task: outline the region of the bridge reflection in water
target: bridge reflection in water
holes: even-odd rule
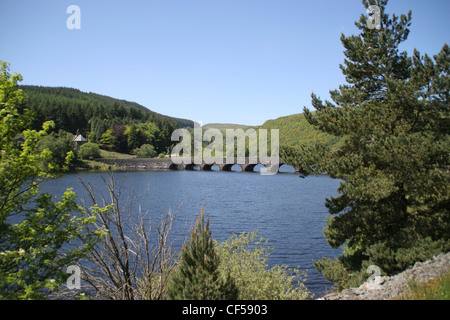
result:
[[[243,163],[237,163],[236,158],[234,163],[228,164],[224,160],[224,164],[217,163],[211,164],[203,161],[202,164],[196,164],[191,161],[185,161],[186,163],[177,164],[173,162],[171,158],[131,158],[129,159],[93,159],[96,161],[115,166],[128,169],[157,170],[193,170],[216,171],[239,171],[248,172],[257,171],[264,166],[265,162],[255,159],[244,158],[246,161],[238,161]],[[278,163],[279,167],[279,172],[298,172],[300,168],[296,168],[284,163],[281,158]]]

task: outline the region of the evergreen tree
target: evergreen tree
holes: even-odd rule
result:
[[[229,275],[226,280],[220,278],[218,267],[220,263],[219,257],[217,256],[209,227],[209,218],[205,225],[204,216],[204,211],[202,207],[201,214],[196,223],[195,228],[192,232],[189,244],[185,244],[181,252],[181,259],[179,267],[171,280],[168,290],[168,295],[169,299],[182,300],[215,300],[220,299],[227,300],[236,299],[238,295],[237,290]]]
[[[327,172],[331,177],[342,179],[338,196],[327,200],[326,205],[332,215],[328,220],[324,231],[330,245],[335,248],[343,246],[343,255],[335,260],[324,259],[315,262],[316,267],[329,279],[336,282],[342,287],[359,284],[367,277],[366,270],[369,265],[378,265],[384,273],[391,274],[404,269],[418,260],[427,259],[438,252],[449,250],[450,221],[449,166],[449,72],[450,51],[447,45],[433,58],[415,51],[411,58],[404,52],[399,52],[399,45],[408,38],[411,14],[391,17],[385,12],[387,0],[372,1],[364,0],[363,4],[367,9],[372,5],[379,6],[381,28],[371,28],[367,16],[362,15],[356,25],[361,31],[360,35],[341,36],[346,58],[341,68],[348,84],[340,86],[338,90],[329,91],[333,102],[320,100],[316,95],[312,94],[312,103],[317,112],[311,112],[305,108],[305,116],[310,124],[322,131],[344,139],[343,146],[333,149],[320,145],[313,147],[304,147],[294,162],[301,165],[306,174],[313,172]]]
[[[128,127],[127,133],[128,137],[128,147],[130,151],[136,149],[136,148],[140,148],[145,141],[144,138],[142,131],[138,128],[136,124],[132,124],[132,125]]]
[[[128,144],[127,135],[125,134],[127,127],[124,125],[113,125],[111,129],[111,130],[116,142],[115,143],[114,149],[115,151],[124,153],[128,151]]]

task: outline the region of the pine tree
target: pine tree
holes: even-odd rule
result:
[[[344,65],[340,66],[348,84],[340,86],[338,90],[329,91],[333,102],[320,100],[315,94],[311,95],[315,112],[304,109],[305,116],[309,123],[323,132],[345,139],[342,147],[331,149],[324,146],[304,147],[295,160],[307,172],[327,172],[331,177],[342,179],[338,196],[327,200],[326,204],[331,214],[324,232],[330,245],[335,248],[343,247],[343,255],[335,260],[324,259],[315,262],[316,267],[329,279],[338,283],[340,287],[356,285],[370,275],[366,274],[367,266],[373,264],[379,266],[384,273],[391,274],[404,269],[418,260],[426,259],[439,252],[449,250],[450,221],[449,166],[449,72],[450,50],[446,44],[434,59],[415,51],[411,58],[404,52],[399,52],[399,45],[408,38],[411,14],[391,17],[385,12],[387,1],[383,0],[373,1],[363,0],[365,8],[375,4],[379,7],[381,28],[369,28],[368,16],[362,15],[356,25],[361,31],[360,35],[340,36],[346,57]],[[292,150],[286,150],[287,158]]]
[[[172,278],[168,290],[168,295],[169,299],[180,300],[229,300],[236,299],[238,295],[237,290],[231,278],[224,279],[220,278],[218,269],[220,262],[219,257],[217,256],[209,227],[209,218],[205,225],[204,216],[204,211],[202,207],[201,214],[196,223],[194,231],[192,230],[189,244],[185,244],[181,252],[181,261],[178,269]]]

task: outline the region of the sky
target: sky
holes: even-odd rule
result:
[[[20,73],[25,80],[21,84],[69,87],[136,102],[161,114],[198,121],[202,123],[231,123],[251,125],[261,125],[267,120],[302,112],[304,106],[311,108],[311,92],[315,93],[324,99],[329,99],[329,91],[346,82],[338,65],[344,62],[343,48],[340,39],[341,33],[348,35],[359,33],[354,24],[362,14],[367,14],[360,0],[168,0],[129,0],[125,1],[59,0],[0,0],[0,60],[10,62],[11,72]],[[435,55],[450,38],[450,0],[390,0],[386,11],[398,15],[412,10],[412,23],[410,37],[400,48],[411,54],[415,47],[423,54]],[[72,23],[72,11],[66,12],[71,4],[80,8],[80,29],[68,29],[67,20]]]

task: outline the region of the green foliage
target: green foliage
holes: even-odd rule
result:
[[[114,148],[116,142],[116,138],[115,137],[110,129],[108,129],[102,136],[100,140],[102,147],[103,148],[107,150],[112,151]]]
[[[154,112],[136,103],[117,99],[93,93],[86,93],[76,89],[57,87],[25,86],[21,86],[28,96],[23,105],[34,112],[35,116],[31,123],[33,129],[38,130],[43,122],[51,120],[55,123],[56,130],[63,130],[74,133],[79,129],[83,133],[91,132],[90,141],[100,143],[103,135],[107,130],[112,130],[116,140],[113,151],[127,152],[141,145],[129,147],[125,145],[113,127],[144,123],[148,131],[152,131],[149,127],[150,122],[159,132],[155,137],[157,141],[145,141],[141,143],[151,143],[160,153],[172,145],[170,138],[173,131],[179,127],[193,127],[192,121],[164,116]]]
[[[308,122],[320,131],[343,139],[343,143],[337,149],[322,145],[306,146],[296,149],[285,149],[282,154],[293,159],[307,173],[326,172],[332,177],[342,179],[338,196],[327,200],[326,204],[331,214],[324,232],[330,245],[335,248],[343,247],[343,255],[339,259],[316,261],[316,267],[327,277],[342,288],[363,280],[368,263],[380,266],[385,274],[397,273],[418,259],[427,259],[435,252],[449,250],[450,221],[449,162],[450,139],[449,134],[449,80],[450,48],[445,44],[440,53],[431,58],[416,51],[410,58],[406,52],[399,52],[399,45],[408,38],[411,14],[391,17],[385,13],[386,1],[364,1],[365,8],[374,3],[381,8],[381,29],[371,29],[367,28],[367,16],[363,15],[356,25],[361,31],[360,35],[341,36],[346,58],[341,68],[348,84],[330,92],[333,102],[320,100],[316,95],[312,94],[312,104],[317,111],[313,113],[305,108],[304,113]]]
[[[273,120],[269,120],[256,129],[279,129],[279,138],[280,146],[297,147],[304,145],[319,143],[320,144],[332,146],[340,142],[340,138],[321,131],[313,126],[305,119],[304,114],[296,114],[288,116],[282,117]]]
[[[80,157],[83,159],[95,158],[99,158],[100,156],[100,149],[98,144],[89,142],[87,143],[82,144],[79,150]]]
[[[0,238],[3,243],[0,254],[0,299],[42,299],[52,292],[57,290],[67,279],[66,267],[75,263],[86,255],[94,242],[92,236],[90,242],[80,249],[64,250],[63,246],[76,243],[76,239],[83,233],[83,227],[93,221],[75,201],[76,197],[72,191],[68,190],[59,202],[52,202],[51,195],[43,194],[32,201],[34,208],[21,211],[21,222],[8,225],[2,224],[2,234]]]
[[[175,273],[172,278],[167,292],[169,299],[182,300],[216,300],[220,299],[227,300],[236,299],[238,294],[237,290],[232,279],[228,276],[225,280],[221,277],[218,270],[220,262],[218,255],[216,253],[213,241],[210,234],[209,223],[209,218],[206,225],[204,219],[204,212],[202,208],[200,217],[198,219],[194,230],[192,230],[189,245],[186,242],[181,252],[181,259],[178,270]]]
[[[267,151],[269,155],[271,151],[271,129],[279,129],[279,145],[288,149],[293,148],[297,148],[303,145],[308,145],[318,143],[326,145],[331,147],[335,147],[341,144],[341,138],[320,131],[307,122],[303,114],[295,114],[289,116],[281,117],[273,120],[269,120],[260,126],[249,126],[233,124],[221,124],[213,123],[202,126],[202,137],[206,131],[210,129],[217,129],[222,133],[223,139],[223,154],[225,157],[226,151],[226,129],[236,130],[241,129],[244,134],[251,132],[247,130],[255,130],[257,139],[251,145],[248,137],[245,137],[245,146],[244,153],[247,158],[250,154],[253,147],[259,155],[260,148],[258,147],[259,129],[263,129],[267,130]],[[188,128],[191,134],[191,152],[194,152],[194,134],[193,129]],[[234,153],[237,157],[238,149],[238,140],[235,136],[234,143]],[[202,141],[202,148],[206,147],[216,140],[212,139],[212,141]],[[215,151],[214,149],[211,156],[215,156]]]
[[[45,160],[43,164],[46,167],[51,164],[55,165],[59,168],[67,168],[68,166],[72,167],[75,163],[78,152],[73,141],[73,134],[60,130],[58,134],[54,132],[42,138],[39,142],[37,146],[38,152],[41,153],[46,149],[51,152],[51,157]],[[67,157],[70,151],[72,153],[69,163]]]
[[[298,270],[279,265],[269,268],[268,265],[269,256],[273,248],[266,247],[267,240],[262,237],[257,238],[257,231],[250,233],[234,234],[230,239],[222,243],[215,242],[216,250],[220,259],[219,272],[224,279],[229,276],[234,280],[239,293],[238,300],[304,300],[311,296],[311,295],[304,285],[301,277],[306,275]]]
[[[129,127],[128,128],[126,132],[128,139],[128,146],[129,150],[133,150],[139,148],[143,145],[145,141],[145,137],[144,134],[140,128],[139,128],[134,124]]]
[[[133,155],[134,153],[137,157],[138,158],[152,158],[156,156],[157,154],[152,145],[148,144],[143,144],[140,148],[134,149],[132,152]]]
[[[71,190],[67,190],[59,202],[53,202],[49,194],[39,194],[39,183],[54,176],[50,173],[59,166],[50,161],[52,154],[47,147],[39,150],[38,144],[45,144],[44,139],[53,125],[51,122],[45,122],[41,131],[27,129],[32,121],[31,112],[21,107],[26,95],[17,86],[17,82],[23,80],[19,74],[10,75],[7,63],[0,61],[0,148],[1,152],[0,171],[0,299],[42,299],[55,290],[69,277],[65,272],[65,267],[76,262],[86,254],[96,240],[95,235],[88,235],[83,245],[76,249],[69,249],[76,238],[82,234],[84,227],[94,221],[95,216],[88,216],[84,210],[75,203],[75,195]],[[73,159],[73,152],[69,151],[66,157],[66,164]],[[20,135],[20,145],[16,138]],[[47,164],[43,168],[42,163]]]

